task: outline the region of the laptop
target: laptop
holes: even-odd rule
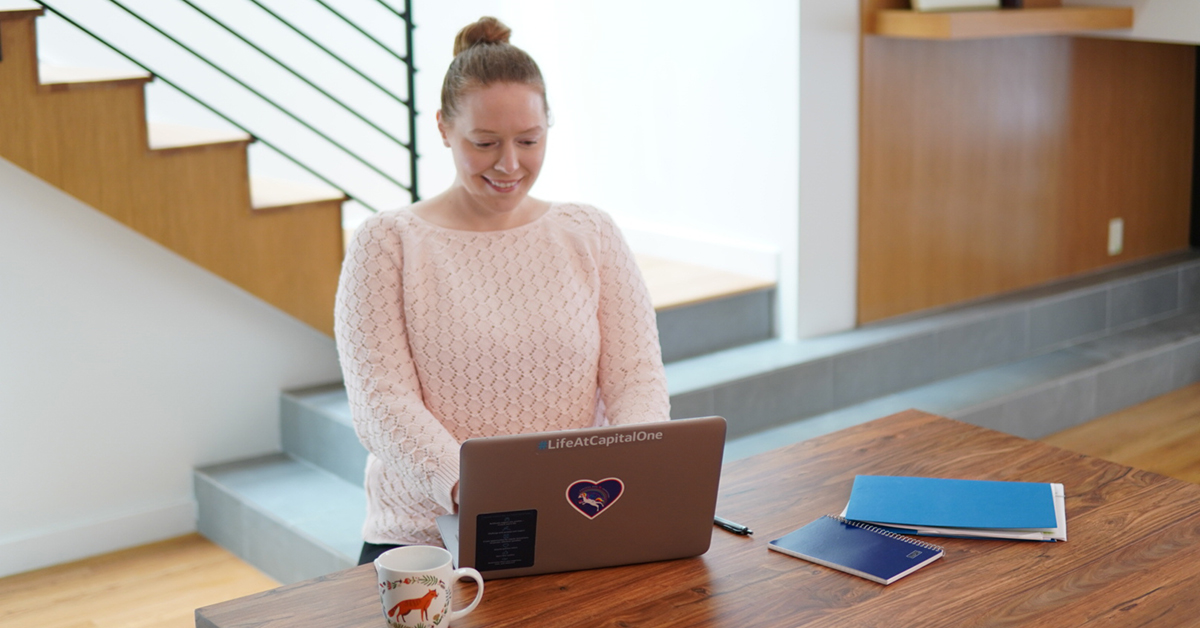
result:
[[[706,553],[711,541],[726,429],[725,418],[710,417],[631,425],[471,439],[460,446],[459,514],[437,518],[440,532],[458,567],[474,567],[487,579],[579,570],[690,557]]]

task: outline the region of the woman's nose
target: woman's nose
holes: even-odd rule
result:
[[[505,146],[501,150],[500,155],[494,167],[497,171],[507,174],[510,174],[516,171],[518,167],[518,163],[515,146],[510,144]]]

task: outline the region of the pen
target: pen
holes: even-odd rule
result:
[[[741,535],[752,535],[753,531],[748,527],[723,518],[718,516],[714,516],[714,523],[721,528],[733,533]]]

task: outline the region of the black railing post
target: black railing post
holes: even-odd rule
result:
[[[405,0],[406,48],[406,55],[409,120],[410,181],[410,193],[413,204],[420,200],[417,177],[417,161],[418,157],[417,146],[415,83],[415,72],[413,37],[415,26],[413,21],[412,6],[412,0]]]

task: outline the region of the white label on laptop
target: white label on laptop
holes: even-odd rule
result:
[[[598,481],[585,479],[575,481],[567,488],[566,495],[567,501],[579,512],[588,518],[593,519],[610,507],[619,499],[624,489],[624,484],[620,479],[610,477]]]

